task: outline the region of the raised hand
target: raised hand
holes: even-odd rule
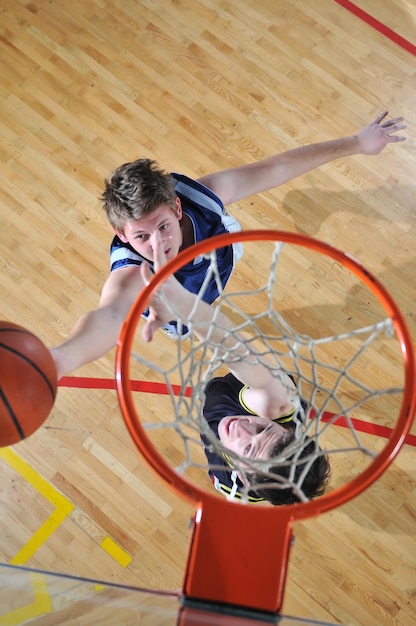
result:
[[[174,317],[173,310],[177,310],[185,301],[188,293],[176,279],[173,274],[159,284],[157,291],[153,296],[149,304],[149,313],[142,331],[142,337],[147,342],[151,341],[154,333],[157,329],[170,322]],[[167,262],[166,256],[164,250],[162,238],[158,231],[154,234],[152,243],[154,267],[156,272]],[[140,267],[141,275],[143,282],[147,286],[153,277],[153,273],[148,263],[142,263]],[[168,307],[167,302],[172,305]]]
[[[357,133],[357,137],[359,142],[359,153],[369,155],[374,155],[378,154],[385,148],[388,143],[406,141],[406,136],[402,134],[395,134],[403,130],[408,126],[404,122],[404,117],[398,117],[386,120],[389,111],[386,111],[381,114],[372,122],[366,126]]]

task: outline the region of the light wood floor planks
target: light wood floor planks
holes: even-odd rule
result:
[[[0,0],[0,254],[1,280],[0,317],[27,326],[51,346],[61,342],[83,311],[95,307],[108,270],[108,249],[111,237],[99,201],[104,179],[119,164],[146,154],[166,168],[193,176],[258,159],[303,144],[353,133],[383,110],[406,117],[408,141],[387,147],[381,156],[342,159],[272,191],[232,206],[232,212],[246,228],[283,228],[317,237],[353,254],[381,279],[397,300],[415,337],[416,265],[415,173],[416,169],[415,56],[332,0],[197,0],[140,0]],[[0,456],[2,479],[0,502],[0,561],[11,562],[26,545],[21,561],[30,566],[153,588],[176,589],[181,585],[192,508],[170,493],[139,458],[121,418],[114,390],[61,386],[56,405],[44,428],[14,448],[12,458]],[[390,470],[368,491],[340,509],[296,526],[284,607],[285,613],[360,626],[413,624],[416,589],[416,450],[407,444]],[[358,0],[355,4],[411,42],[416,44],[416,5],[414,0]],[[114,377],[114,352],[73,374],[90,379]],[[44,523],[55,509],[61,512],[61,520],[49,534]],[[106,538],[123,548],[126,559],[115,558]],[[175,346],[167,338],[159,354],[171,354]],[[34,470],[30,481],[24,473],[25,462]],[[55,490],[64,497],[53,505]],[[33,535],[40,528],[40,539],[33,544]],[[250,271],[242,257],[241,272]]]

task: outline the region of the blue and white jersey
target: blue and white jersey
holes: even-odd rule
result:
[[[195,244],[199,242],[223,233],[241,231],[240,224],[226,211],[222,202],[212,191],[197,181],[180,174],[172,173],[176,194],[180,198],[183,211],[190,219],[193,226]],[[189,291],[195,294],[199,293],[209,267],[209,259],[198,257],[174,274],[181,284]],[[112,242],[110,252],[110,271],[114,271],[128,265],[140,265],[145,259],[139,254],[127,243],[123,243],[117,235]],[[219,274],[223,288],[227,282],[235,263],[242,256],[242,244],[238,243],[217,250],[217,262]],[[214,280],[204,290],[203,300],[211,304],[218,296],[218,289]]]

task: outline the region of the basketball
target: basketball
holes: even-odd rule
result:
[[[12,445],[29,436],[41,426],[49,415],[55,400],[57,389],[57,374],[54,361],[49,351],[40,339],[28,330],[18,325],[5,321],[0,321],[0,447]]]

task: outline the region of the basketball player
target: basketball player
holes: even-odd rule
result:
[[[210,342],[215,342],[217,355],[220,359],[224,348],[225,363],[231,372],[227,376],[211,379],[205,389],[205,402],[203,412],[209,426],[224,448],[244,458],[267,460],[280,455],[296,437],[296,425],[300,427],[305,415],[305,404],[298,400],[293,379],[282,370],[272,373],[252,346],[250,353],[245,349],[243,338],[233,331],[233,324],[222,312],[216,312],[216,324],[212,324],[215,309],[184,288],[174,275],[161,284],[150,302],[148,318],[142,332],[145,341],[151,341],[156,330],[162,326],[171,318],[173,308],[181,320],[192,317],[192,331],[203,341],[209,332]],[[208,437],[201,435],[210,469],[209,473],[216,488],[230,498],[240,498],[243,485],[256,485],[255,490],[249,489],[249,501],[256,502],[267,500],[276,505],[289,504],[301,501],[295,485],[283,488],[271,488],[261,484],[272,480],[258,472],[254,474],[235,469],[233,462],[227,452],[214,450]],[[302,494],[309,499],[323,494],[329,478],[329,463],[327,458],[308,437],[304,437],[299,459],[317,453],[301,484]],[[158,270],[166,261],[163,236],[157,231],[152,238],[152,254],[154,270]],[[289,478],[290,464],[271,467],[271,471],[282,478]],[[152,274],[149,265],[145,262],[141,268],[142,281],[147,284]],[[296,469],[293,484],[304,469],[305,463],[300,463]],[[227,353],[230,349],[232,358],[227,361]]]
[[[226,364],[230,370],[229,375],[212,379],[206,386],[205,395],[204,415],[211,429],[225,448],[243,457],[254,459],[268,459],[279,456],[282,452],[295,438],[296,425],[303,421],[305,405],[300,408],[292,378],[282,371],[272,373],[252,354],[247,354],[241,336],[227,333],[233,330],[233,323],[222,313],[217,315],[215,329],[211,324],[215,310],[188,291],[172,276],[162,284],[150,303],[148,319],[142,331],[145,341],[151,341],[155,331],[166,323],[172,314],[158,296],[161,292],[181,318],[187,319],[192,310],[192,330],[203,341],[209,330],[211,340],[226,350],[232,349],[233,361]],[[213,451],[208,438],[202,435],[206,456],[211,467],[209,471],[215,487],[229,497],[241,497],[240,493],[245,477],[235,469],[229,456],[221,452]],[[303,495],[311,499],[323,493],[329,477],[329,464],[326,456],[322,452],[316,458],[302,484]],[[287,504],[300,501],[295,488],[275,489],[258,486],[261,482],[271,482],[259,475],[250,476],[250,484],[256,483],[256,491],[249,491],[249,500],[255,502],[268,500],[274,504]],[[158,270],[166,261],[163,238],[159,233],[155,233],[152,242],[153,269]],[[315,451],[315,444],[307,438],[301,456],[309,455]],[[143,264],[141,270],[143,282],[147,283],[151,276],[149,264]],[[286,479],[290,468],[279,467],[278,474]],[[295,474],[295,479],[303,468],[302,464]],[[237,356],[245,357],[236,361]]]
[[[295,441],[297,424],[301,424],[305,415],[302,410],[296,411],[294,405],[288,402],[286,407],[280,407],[278,417],[269,417],[270,413],[265,407],[265,401],[270,407],[270,388],[279,385],[279,381],[272,377],[266,367],[262,379],[264,386],[257,388],[243,383],[239,378],[249,379],[241,376],[237,377],[230,373],[225,376],[212,379],[206,386],[203,414],[210,428],[225,448],[250,459],[270,459],[281,456],[290,443]],[[239,471],[233,468],[233,461],[226,453],[214,451],[211,443],[205,435],[201,435],[205,453],[210,467],[209,474],[216,489],[230,498],[241,498],[241,492],[245,479]],[[301,501],[294,488],[268,488],[264,483],[271,483],[271,478],[257,473],[249,477],[249,484],[256,484],[255,490],[251,489],[248,494],[248,502],[260,502],[266,500],[276,505],[289,504]],[[301,482],[302,494],[310,499],[323,494],[330,475],[330,468],[327,456],[319,449],[319,454]],[[315,452],[315,443],[308,437],[304,437],[300,459]],[[284,478],[289,478],[290,464],[270,470]],[[304,467],[304,463],[299,463],[293,477],[296,481]],[[302,401],[302,408],[306,411],[306,405]],[[238,373],[238,365],[232,369]],[[271,386],[266,385],[268,379]]]
[[[151,160],[143,159],[123,165],[115,170],[106,184],[103,196],[104,206],[115,235],[111,248],[111,261],[110,274],[103,287],[98,308],[82,315],[65,341],[51,350],[56,364],[59,377],[102,356],[115,345],[123,322],[143,285],[139,267],[143,261],[152,261],[152,240],[157,231],[162,234],[166,259],[174,257],[181,250],[204,239],[229,231],[240,230],[240,225],[224,210],[224,205],[231,204],[249,196],[283,184],[292,179],[334,159],[357,154],[375,155],[380,153],[388,143],[403,141],[406,137],[397,133],[406,127],[402,117],[387,119],[386,111],[354,135],[335,140],[300,147],[257,162],[207,175],[195,181],[181,175],[164,173]],[[192,265],[185,267],[177,277],[190,292],[198,292],[205,275],[206,268],[204,260],[197,260]],[[222,282],[226,284],[235,263],[241,254],[241,247],[225,248],[221,253],[220,273]],[[218,296],[213,284],[206,292],[206,299],[209,304]],[[176,328],[167,324],[166,331],[175,335]]]

